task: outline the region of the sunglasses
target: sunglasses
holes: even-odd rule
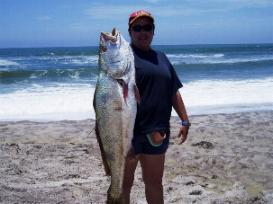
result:
[[[141,25],[134,25],[132,28],[133,31],[136,32],[141,32],[141,30],[144,30],[146,32],[151,32],[153,29],[153,25],[149,24],[144,25],[143,26]]]

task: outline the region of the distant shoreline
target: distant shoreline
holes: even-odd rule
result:
[[[153,47],[164,46],[202,46],[223,46],[228,45],[226,46],[243,45],[273,45],[273,42],[268,42],[264,43],[215,43],[217,44],[205,43],[187,44],[156,44],[152,45]],[[91,48],[89,47],[94,48],[94,47],[98,48],[98,45],[90,45],[76,46],[72,46],[66,45],[68,46],[32,46],[34,47],[29,46],[15,47],[16,46],[6,47],[0,47],[0,50],[11,49],[38,49],[57,48]]]

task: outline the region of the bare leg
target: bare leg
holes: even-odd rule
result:
[[[140,157],[140,160],[142,168],[143,178],[145,185],[145,189],[146,199],[149,204],[162,204],[164,203],[163,196],[163,190],[162,181],[164,170],[165,154],[155,155],[142,154]]]
[[[123,188],[123,193],[125,204],[129,204],[130,202],[130,196],[131,190],[134,180],[134,175],[138,162],[139,159],[138,156],[134,155],[134,154],[132,150],[130,150],[127,155],[126,159],[124,175]]]

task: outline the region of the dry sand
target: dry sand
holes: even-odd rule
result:
[[[172,133],[171,143],[167,153],[166,159],[164,181],[164,191],[165,203],[179,203],[183,204],[194,203],[230,203],[234,204],[259,203],[273,203],[273,111],[257,112],[195,116],[191,117],[192,125],[187,142],[182,145],[177,145],[176,135],[179,127],[179,119],[174,117],[171,119]],[[94,120],[89,120],[77,121],[37,122],[26,121],[14,122],[0,122],[0,203],[105,203],[106,194],[109,184],[109,178],[105,177],[98,146],[94,133]],[[135,182],[132,192],[132,203],[146,203],[140,167],[138,166]]]

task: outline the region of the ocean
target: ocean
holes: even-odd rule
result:
[[[91,47],[39,48],[22,48],[0,49],[0,120],[9,120],[13,121],[26,120],[46,121],[51,120],[74,120],[95,118],[93,107],[93,97],[98,69],[98,47]],[[152,46],[156,49],[162,51],[168,56],[184,86],[180,90],[187,108],[189,115],[242,112],[247,111],[273,110],[273,44],[241,44],[237,45],[174,45]],[[176,115],[174,111],[171,115]]]

